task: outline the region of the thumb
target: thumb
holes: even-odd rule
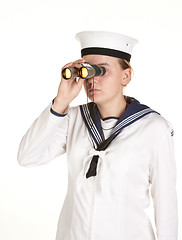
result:
[[[83,84],[85,80],[86,79],[79,78],[78,84],[77,82],[79,88],[81,88],[81,87]]]

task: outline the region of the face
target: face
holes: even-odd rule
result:
[[[84,87],[87,94],[87,89],[88,87],[88,97],[92,102],[94,98],[94,102],[100,104],[110,102],[119,101],[123,96],[123,88],[124,84],[123,79],[126,74],[127,74],[126,70],[122,70],[117,58],[103,55],[86,55],[82,57],[89,63],[105,67],[106,71],[105,75],[101,76],[95,76],[93,81],[93,77],[84,81]],[[86,86],[86,82],[87,80],[87,88]]]

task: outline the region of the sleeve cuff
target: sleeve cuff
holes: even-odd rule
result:
[[[63,117],[67,115],[67,113],[63,114],[58,113],[52,109],[52,107],[51,105],[50,111],[51,113],[59,117]],[[54,101],[55,97],[52,101],[52,105],[54,104]]]

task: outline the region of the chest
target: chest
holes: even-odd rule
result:
[[[112,179],[112,182],[120,182],[124,180],[127,181],[134,187],[138,184],[143,183],[147,184],[149,175],[149,163],[151,160],[151,152],[150,135],[149,137],[138,124],[137,126],[133,126],[123,129],[111,143],[105,151],[104,157],[100,161],[101,167],[103,166],[108,169],[107,173],[108,179]],[[70,133],[67,144],[68,151],[67,152],[68,167],[70,174],[77,176],[81,170],[84,166],[83,165],[84,159],[88,157],[90,149],[93,149],[93,143],[88,131],[83,121],[75,130]]]

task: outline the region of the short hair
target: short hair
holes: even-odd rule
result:
[[[131,79],[132,77],[134,72],[132,67],[131,66],[129,61],[128,63],[128,61],[124,59],[119,59],[118,57],[118,61],[123,71],[124,70],[128,68],[130,69],[132,74]]]

